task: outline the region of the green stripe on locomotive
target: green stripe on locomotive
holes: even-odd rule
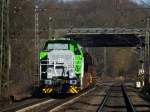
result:
[[[40,60],[44,58],[48,55],[48,52],[46,51],[41,51],[40,54]]]
[[[74,65],[76,76],[77,74],[79,78],[82,72],[82,66],[83,56],[83,52],[81,47],[77,42],[73,41],[70,43],[70,50],[75,54]]]
[[[82,66],[84,65],[82,65],[84,57],[83,56],[83,52],[82,48],[76,41],[70,40],[51,40],[46,42],[44,50],[40,52],[40,60],[44,59],[48,54],[48,51],[46,50],[46,46],[51,43],[63,43],[61,44],[66,43],[68,43],[69,47],[69,50],[75,54],[74,63],[75,75],[76,73],[77,77],[80,77],[82,72],[84,72],[82,70]]]

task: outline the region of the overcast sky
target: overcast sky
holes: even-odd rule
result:
[[[132,0],[132,1],[135,1],[135,2],[140,3],[141,0]],[[62,0],[66,2],[68,1],[77,1],[77,0]],[[142,0],[147,3],[149,2],[150,3],[150,0]],[[78,1],[80,1],[78,0]]]
[[[139,3],[141,2],[139,1],[144,1],[146,3],[150,3],[150,1],[148,0],[131,0],[136,2]]]

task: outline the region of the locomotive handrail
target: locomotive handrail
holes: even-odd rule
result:
[[[45,64],[39,64],[42,66],[49,66],[47,65],[52,66],[55,64],[51,64],[49,63],[54,63],[54,61],[47,60],[43,60],[40,62],[50,62]],[[62,62],[58,63],[57,61],[56,66],[61,65],[61,66],[65,64],[66,63],[60,63]],[[78,63],[74,63],[74,66],[82,65],[81,64],[81,63],[76,64]],[[71,66],[71,64],[67,64],[68,67],[70,68],[69,66]],[[80,60],[75,60],[73,61],[78,62]],[[71,69],[72,68],[74,67],[71,67]]]
[[[46,60],[40,60],[43,61],[50,61],[48,59]],[[74,61],[80,61],[76,59],[75,59]]]
[[[43,61],[48,61],[48,59],[44,60],[40,60]]]
[[[41,66],[53,66],[55,64],[41,64]],[[65,64],[61,65],[63,64],[56,64],[56,66],[63,66]],[[67,65],[68,68],[73,68],[75,67],[70,67],[70,65]]]

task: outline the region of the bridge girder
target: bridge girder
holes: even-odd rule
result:
[[[55,32],[56,35],[70,35],[74,34],[78,35],[83,34],[131,34],[140,35],[144,36],[145,34],[145,29],[143,28],[67,28],[63,29],[56,29]]]
[[[138,45],[144,46],[145,42],[145,29],[139,28],[141,29],[136,29],[118,28],[73,28],[69,29],[59,29],[55,30],[55,34],[58,36],[64,36],[68,38],[71,38],[77,41],[82,45],[86,47],[134,47]]]

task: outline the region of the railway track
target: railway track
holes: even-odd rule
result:
[[[32,112],[30,111],[34,112],[38,112],[49,111],[49,110],[57,107],[57,108],[61,105],[71,102],[81,97],[81,96],[85,96],[83,95],[87,94],[95,89],[95,87],[91,87],[87,89],[76,95],[65,95],[67,94],[61,95],[63,94],[59,95],[52,95],[49,97],[38,99],[34,100],[30,99],[27,101],[19,102],[15,103],[12,105],[11,105],[8,107],[0,110],[0,112]]]
[[[132,89],[128,87],[128,90],[125,85],[121,85],[117,86],[111,86],[106,92],[106,94],[100,104],[97,110],[95,111],[98,112],[150,112],[150,103],[146,102],[145,104],[145,101],[137,95],[136,91],[135,91]]]
[[[58,110],[65,105],[69,104],[83,96],[96,89],[94,88],[82,94],[77,97],[74,98],[58,106],[49,111],[50,112],[54,112]]]
[[[14,112],[22,108],[23,108],[27,107],[31,105],[35,105],[43,102],[44,103],[48,102],[48,101],[52,100],[52,99],[45,97],[47,98],[39,98],[41,99],[35,98],[30,98],[26,100],[22,101],[14,102],[14,103],[9,105],[9,103],[6,108],[6,106],[2,109],[0,109],[0,112]]]
[[[135,112],[135,110],[130,100],[128,95],[127,94],[124,86],[122,85],[120,86],[113,86],[108,89],[105,96],[102,101],[96,112],[105,112],[110,111],[119,112],[117,111],[124,112]]]
[[[99,104],[99,100],[103,98],[105,94],[105,91],[114,83],[110,82],[112,83],[106,83],[100,84],[100,85],[96,87],[92,90],[77,97],[60,105],[53,108],[54,109],[49,109],[48,112],[93,112],[91,111],[95,112],[95,111],[97,108]]]
[[[32,112],[30,111],[35,112],[150,112],[150,103],[148,102],[147,102],[140,97],[138,95],[136,89],[135,89],[132,87],[128,86],[124,86],[120,84],[108,83],[102,83],[104,84],[95,87],[90,88],[84,91],[79,94],[71,96],[64,98],[56,98],[52,97],[38,102],[26,105],[16,107],[11,109],[11,108],[4,111],[1,112]]]

